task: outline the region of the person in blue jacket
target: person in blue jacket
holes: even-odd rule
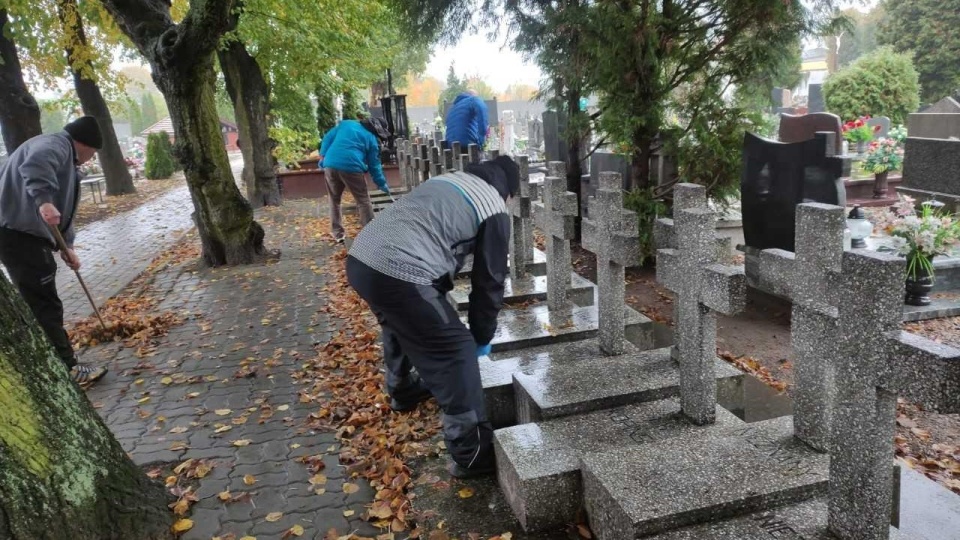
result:
[[[344,242],[345,232],[342,224],[341,201],[344,190],[348,188],[354,198],[359,209],[361,224],[365,225],[373,219],[374,213],[367,188],[364,174],[369,172],[375,184],[385,193],[390,194],[381,164],[379,140],[385,140],[388,135],[379,118],[374,118],[360,121],[352,120],[344,120],[324,135],[320,149],[320,167],[323,168],[330,198],[331,232],[337,243]]]
[[[458,141],[465,153],[469,144],[476,144],[482,149],[485,143],[488,127],[488,110],[485,103],[474,90],[470,90],[457,96],[447,114],[446,121],[446,132],[445,137],[449,145]]]

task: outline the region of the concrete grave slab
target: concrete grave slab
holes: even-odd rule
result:
[[[543,276],[535,276],[525,275],[518,278],[507,277],[504,283],[505,288],[503,301],[505,305],[520,304],[532,301],[542,301],[546,299],[547,293],[547,278]],[[587,280],[574,273],[571,277],[571,285],[568,291],[568,298],[575,306],[586,306],[594,304],[595,286]],[[450,293],[451,298],[458,310],[466,310],[469,305],[469,297],[471,286],[469,279],[457,281],[454,288]]]
[[[583,498],[579,458],[588,452],[596,452],[623,445],[636,445],[694,433],[700,435],[743,425],[741,421],[720,407],[716,412],[717,423],[707,426],[694,426],[683,416],[676,398],[647,403],[637,404],[534,424],[525,424],[495,431],[494,443],[498,466],[498,481],[505,496],[524,529],[529,532],[557,526],[574,521]]]
[[[714,431],[675,438],[655,444],[647,444],[597,453],[586,453],[581,460],[584,502],[592,530],[598,540],[625,540],[748,513],[778,505],[802,501],[827,493],[829,457],[815,451],[794,437],[791,417],[782,417],[729,430]]]
[[[545,252],[533,247],[532,260],[526,264],[526,272],[531,275],[538,276],[545,276],[547,273],[547,257]],[[468,256],[465,261],[463,266],[455,275],[455,279],[466,279],[470,277],[472,269],[472,256]]]
[[[606,358],[600,357],[565,363],[560,362],[539,370],[515,373],[513,377],[518,422],[522,424],[599,410],[627,404],[652,401],[680,395],[680,365],[671,358],[670,347],[632,354]],[[715,358],[714,374],[718,380],[744,375],[728,363]]]

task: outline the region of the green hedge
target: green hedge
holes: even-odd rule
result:
[[[147,179],[162,179],[169,178],[177,169],[172,153],[172,148],[169,141],[169,137],[166,132],[161,132],[148,135],[145,166],[144,167],[144,172]]]
[[[845,121],[864,116],[888,116],[894,124],[905,124],[909,114],[917,111],[919,104],[919,89],[918,74],[909,55],[896,53],[888,46],[860,58],[848,67],[830,76],[824,83],[823,90],[828,111],[838,115]]]

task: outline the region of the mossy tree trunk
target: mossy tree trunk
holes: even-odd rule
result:
[[[270,112],[270,89],[256,60],[241,42],[233,41],[218,52],[221,69],[224,75],[226,87],[234,106],[239,133],[240,147],[244,160],[243,180],[247,190],[247,198],[254,207],[281,205],[276,173],[276,163],[272,151],[276,144],[269,136],[268,123]]]
[[[0,96],[0,129],[8,155],[26,140],[42,133],[39,105],[24,83],[16,44],[7,36],[8,28],[8,15],[6,9],[0,9]]]
[[[169,13],[169,3],[164,0],[103,0],[103,4],[151,65],[154,81],[165,97],[173,124],[176,140],[174,151],[184,171],[195,208],[194,216],[202,242],[204,261],[213,266],[252,263],[264,254],[262,228],[253,218],[253,210],[238,190],[232,174],[220,127],[215,101],[214,53],[223,35],[230,27],[231,0],[192,0],[187,15],[180,24],[174,24]]]
[[[65,366],[57,356],[27,307],[11,284],[0,273],[0,411],[0,515],[0,538],[14,540],[148,540],[172,538],[170,527],[174,515],[167,509],[168,497],[162,485],[150,480],[132,463],[81,390],[70,380]]]
[[[66,52],[78,97],[85,114],[93,116],[98,119],[103,137],[103,148],[97,152],[106,182],[107,195],[122,195],[136,192],[132,177],[126,165],[113,124],[111,113],[96,81],[89,77],[94,73],[88,55],[76,53],[87,48],[86,37],[76,0],[60,0],[58,4],[59,14],[65,33],[76,43],[76,47],[68,46]]]

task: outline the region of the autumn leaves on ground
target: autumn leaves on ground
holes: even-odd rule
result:
[[[342,485],[345,493],[356,491],[361,480],[369,482],[375,494],[362,517],[383,532],[377,536],[365,537],[343,530],[325,530],[325,538],[332,540],[402,539],[448,540],[453,538],[443,528],[442,519],[434,530],[417,529],[417,512],[412,491],[414,484],[429,484],[449,489],[451,484],[433,475],[416,475],[410,463],[425,457],[444,460],[446,453],[440,434],[440,409],[434,400],[427,401],[410,413],[397,413],[390,410],[384,388],[378,325],[366,305],[347,284],[344,266],[346,249],[337,245],[326,260],[302,262],[301,272],[325,275],[327,285],[322,290],[323,308],[333,322],[333,337],[317,345],[314,357],[299,357],[291,377],[297,381],[299,402],[312,404],[304,429],[334,432],[340,442],[339,461],[345,467],[348,481]],[[162,353],[168,331],[191,318],[197,318],[201,329],[209,326],[203,315],[160,309],[164,298],[152,285],[164,272],[190,270],[198,264],[199,244],[195,235],[190,235],[155,259],[148,270],[119,295],[106,302],[101,309],[106,331],[92,315],[71,327],[71,337],[80,348],[90,348],[110,342],[132,349],[143,360]],[[225,465],[213,459],[190,459],[177,463],[147,466],[147,475],[165,484],[173,497],[170,508],[175,517],[174,532],[183,533],[197,526],[191,515],[200,484],[210,480],[211,470]],[[297,227],[274,234],[295,234],[300,242],[327,242],[328,219],[295,219]],[[296,458],[310,473],[311,491],[322,496],[326,485],[325,465],[319,455]],[[250,492],[230,492],[226,486],[216,495],[225,505],[250,501]],[[161,385],[189,384],[195,377],[186,372],[160,379]],[[471,488],[458,485],[450,490],[450,496],[468,500],[473,494]],[[506,540],[513,536],[507,532],[496,536],[470,534],[464,538]],[[260,219],[266,227],[280,228],[271,222],[276,211],[268,209]],[[283,539],[303,535],[303,526],[296,525],[285,531]],[[348,236],[354,236],[358,229],[352,216],[347,216]],[[124,373],[136,377],[162,376],[145,367],[140,373]],[[265,515],[265,521],[280,520],[283,508]],[[226,415],[219,430],[230,430],[232,420]],[[257,478],[244,476],[244,485],[255,486]],[[219,540],[241,540],[229,534]],[[178,427],[169,432],[176,434],[188,431]],[[248,376],[240,367],[235,377]],[[355,511],[345,510],[343,515],[352,517]]]

